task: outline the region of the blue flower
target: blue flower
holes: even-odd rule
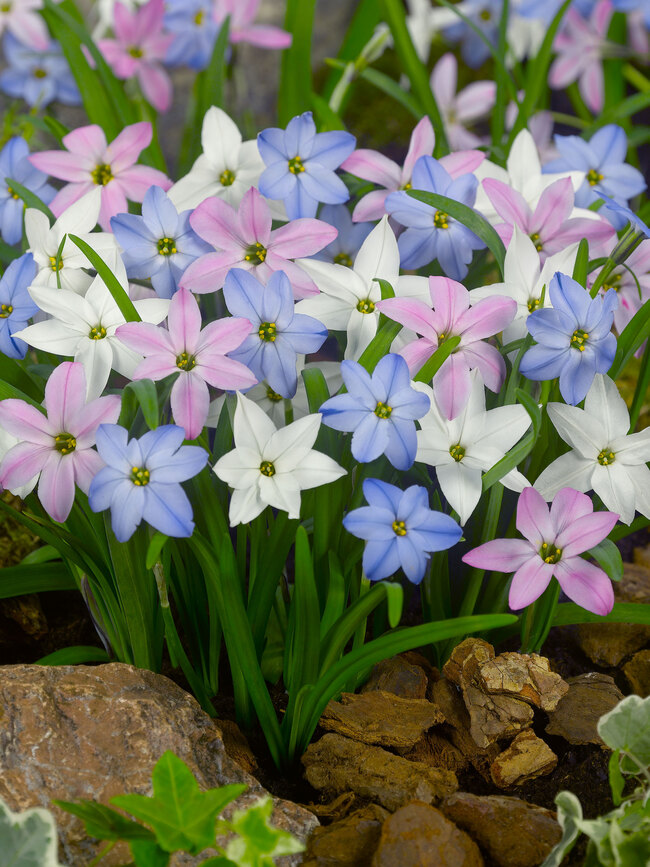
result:
[[[100,456],[106,465],[92,480],[89,491],[89,503],[92,510],[98,512],[110,508],[112,528],[118,541],[123,542],[129,539],[143,519],[153,527],[166,535],[176,537],[190,537],[194,529],[192,506],[180,483],[198,474],[207,463],[208,453],[200,447],[182,445],[185,433],[183,428],[175,425],[163,425],[137,439],[128,440],[128,431],[116,424],[101,424],[97,431],[96,445]]]
[[[554,140],[561,157],[544,165],[544,173],[578,170],[586,173],[585,179],[576,194],[575,203],[578,207],[587,208],[601,197],[601,192],[614,199],[617,203],[625,205],[627,201],[645,190],[647,185],[641,172],[635,168],[625,163],[627,151],[627,138],[624,129],[614,124],[609,124],[598,130],[588,142],[577,136],[567,136],[555,135]],[[600,211],[618,230],[625,225],[625,218],[606,206]]]
[[[398,243],[402,268],[415,269],[427,265],[436,259],[447,276],[460,282],[466,275],[474,251],[486,245],[471,231],[445,213],[413,198],[403,191],[390,193],[386,199],[386,211],[399,223],[409,228],[399,236]],[[471,172],[453,179],[437,160],[429,156],[422,156],[415,163],[411,181],[413,189],[422,190],[439,194],[471,207],[474,203],[478,186],[478,179]]]
[[[401,567],[410,581],[418,585],[424,576],[429,552],[444,550],[453,546],[460,540],[462,532],[460,527],[450,516],[429,509],[427,492],[424,487],[414,485],[403,491],[395,486],[376,479],[366,479],[363,484],[364,496],[370,505],[353,510],[343,520],[343,526],[353,535],[367,541],[363,556],[363,571],[370,580],[380,580],[391,575]]]
[[[189,220],[192,210],[186,210],[179,214],[166,193],[159,186],[151,186],[144,197],[142,205],[142,216],[123,213],[111,218],[111,227],[119,244],[123,249],[122,258],[129,278],[143,279],[150,277],[156,293],[162,298],[171,298],[179,287],[179,281],[186,268],[200,256],[214,251],[212,247],[198,237],[190,226]]]
[[[167,52],[166,62],[172,66],[185,65],[196,70],[204,69],[208,65],[220,27],[214,16],[212,0],[165,0],[164,28],[175,37]]]
[[[351,446],[352,455],[359,462],[369,462],[384,454],[398,470],[405,470],[412,466],[418,448],[414,420],[423,417],[430,407],[429,398],[412,387],[407,362],[398,354],[388,354],[379,361],[372,376],[357,362],[346,360],[341,363],[341,373],[348,392],[329,399],[318,409],[323,415],[323,423],[337,430],[348,432],[354,431]]]
[[[603,295],[592,299],[588,291],[572,278],[558,272],[549,283],[549,294],[553,307],[534,311],[526,321],[527,328],[537,343],[526,352],[521,361],[520,372],[531,380],[549,380],[559,376],[559,385],[562,396],[568,404],[575,405],[584,399],[597,373],[605,374],[611,366],[616,353],[616,338],[611,332],[614,313],[618,301],[615,289],[610,289]]]
[[[351,215],[348,209],[344,204],[338,205],[324,205],[319,211],[319,219],[335,227],[338,231],[338,236],[328,245],[324,249],[310,257],[319,260],[351,267],[361,246],[375,225],[371,222],[363,222],[353,223]]]
[[[259,133],[257,141],[260,154],[267,167],[260,177],[258,186],[261,193],[269,199],[283,199],[289,220],[305,217],[315,218],[318,203],[339,204],[349,200],[349,192],[343,182],[334,172],[353,151],[356,143],[356,138],[347,132],[337,131],[318,133],[310,111],[291,119],[286,129],[268,128]]]
[[[621,214],[624,219],[623,225],[629,222],[636,232],[642,235],[647,239],[650,239],[650,227],[637,215],[628,207],[608,197],[604,194],[600,194],[600,198],[604,199],[608,211],[615,211]]]
[[[477,26],[485,37],[495,46],[497,45],[499,24],[502,14],[503,0],[468,0],[463,5],[463,12],[469,20]],[[490,53],[485,43],[465,21],[458,19],[458,21],[444,29],[444,36],[451,42],[462,42],[461,55],[466,64],[475,69],[490,57]]]
[[[0,352],[11,358],[24,358],[28,347],[27,343],[21,339],[13,337],[14,333],[25,328],[29,319],[38,312],[39,307],[32,299],[27,288],[33,283],[37,270],[36,264],[31,253],[27,253],[11,262],[0,280]]]
[[[234,268],[227,273],[223,289],[227,308],[233,316],[248,319],[252,325],[250,334],[236,350],[229,352],[228,356],[245,364],[260,380],[266,380],[271,389],[286,398],[294,397],[297,387],[297,375],[296,364],[297,354],[309,354],[317,351],[326,339],[328,332],[324,325],[315,318],[294,312],[293,292],[289,280],[283,271],[274,272],[265,286],[244,269]]]
[[[650,0],[613,0],[613,5],[615,10],[621,12],[626,12],[639,11],[643,13],[644,21],[646,27],[650,28]]]
[[[543,3],[538,0],[520,0],[512,7],[514,12],[521,17],[536,19],[540,19],[550,24],[562,4],[563,0],[544,0]],[[597,0],[573,0],[571,6],[577,10],[583,17],[588,18],[593,10]],[[614,0],[614,5],[616,5],[617,0]],[[638,2],[638,0],[633,0],[633,2]]]
[[[39,197],[45,204],[49,204],[56,193],[55,189],[47,183],[47,175],[34,167],[28,160],[29,148],[25,140],[20,137],[14,137],[7,142],[0,152],[0,235],[6,243],[12,245],[18,243],[22,237],[24,204],[16,192],[8,187],[5,179],[10,178],[21,184]]]
[[[67,62],[56,42],[52,40],[46,50],[42,51],[31,48],[18,41],[11,33],[7,32],[4,37],[3,47],[8,66],[0,74],[0,88],[11,97],[22,98],[32,107],[42,107],[55,100],[68,105],[81,105],[81,97]]]

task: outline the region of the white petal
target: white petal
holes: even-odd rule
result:
[[[267,504],[261,499],[258,487],[254,486],[244,490],[236,490],[232,492],[229,511],[229,518],[230,526],[234,526],[241,523],[247,524],[260,514],[265,509]]]
[[[636,470],[629,471],[617,461],[607,466],[603,466],[597,463],[594,468],[592,479],[592,488],[600,497],[608,510],[619,514],[621,522],[629,525],[634,518],[635,511],[636,495],[635,487],[630,474]]]
[[[322,417],[318,412],[304,417],[278,430],[272,434],[264,448],[263,457],[275,464],[278,473],[290,472],[303,461],[311,450],[320,429]]]
[[[260,497],[263,501],[276,508],[288,512],[289,518],[296,519],[300,517],[300,489],[297,481],[292,474],[277,474],[273,476],[261,476],[259,482]]]
[[[262,409],[254,402],[238,392],[237,397],[237,405],[233,424],[235,444],[238,448],[246,448],[257,452],[261,460],[267,443],[276,431],[275,425]]]
[[[375,277],[387,280],[392,286],[398,276],[400,260],[397,242],[393,231],[388,222],[388,217],[385,215],[367,237],[358,252],[354,264],[354,270],[369,288]]]
[[[619,393],[616,384],[610,377],[597,373],[585,399],[585,412],[602,424],[605,431],[605,445],[617,438],[627,436],[630,424],[629,413],[625,402]],[[591,419],[589,419],[586,423],[591,424]]]
[[[313,449],[292,473],[301,489],[307,489],[317,487],[332,482],[345,475],[347,471],[339,465],[331,458]]]
[[[598,454],[608,443],[608,438],[604,426],[597,418],[576,407],[558,403],[548,403],[547,408],[548,414],[554,426],[564,441],[576,449],[581,456],[595,460]]]
[[[534,486],[547,502],[551,501],[560,489],[567,487],[571,487],[580,492],[585,493],[592,489],[592,479],[593,470],[598,465],[595,461],[582,457],[577,452],[573,451],[559,457],[548,466],[534,482]]]
[[[436,471],[439,483],[445,497],[451,506],[459,514],[459,521],[461,525],[465,524],[478,504],[482,490],[481,471],[464,467],[462,462],[454,461],[450,464],[437,467]]]

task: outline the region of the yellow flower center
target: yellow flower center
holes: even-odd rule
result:
[[[305,168],[302,162],[302,159],[298,156],[296,156],[288,161],[288,167],[290,172],[295,175],[304,172]]]
[[[49,258],[51,270],[55,272],[60,271],[63,266],[63,261],[61,258],[57,259],[57,257],[50,256]]]
[[[621,286],[622,274],[620,273],[612,273],[606,280],[603,284],[602,289],[606,291],[613,288],[616,292],[620,291]]]
[[[570,346],[577,349],[582,352],[585,348],[585,344],[589,336],[588,333],[580,329],[576,329],[573,333],[570,342]]]
[[[529,236],[534,245],[536,250],[540,253],[543,249],[543,244],[540,240],[540,234],[535,232]]]
[[[234,172],[226,168],[221,174],[219,178],[221,185],[225,187],[229,186],[233,184],[236,178],[236,176]]]
[[[594,186],[604,179],[604,175],[599,172],[595,169],[590,169],[587,174],[586,178],[588,182],[591,186]]]
[[[146,469],[133,466],[131,472],[131,480],[135,486],[144,486],[148,484],[150,480],[150,472]]]
[[[365,314],[370,314],[374,312],[375,308],[375,303],[368,298],[366,299],[362,299],[357,303],[356,308],[360,313]]]
[[[491,11],[488,9],[484,9],[479,13],[479,17],[484,21],[490,21],[492,17]]]
[[[281,395],[276,392],[268,386],[267,389],[266,395],[269,400],[273,402],[279,402],[283,399]]]
[[[461,462],[466,454],[466,449],[459,444],[457,444],[450,447],[449,452],[452,458],[457,462]]]
[[[449,224],[448,222],[449,218],[447,214],[439,210],[435,212],[433,222],[435,228],[442,229],[449,229]]]
[[[182,370],[189,371],[193,369],[196,365],[196,360],[195,356],[189,354],[185,351],[184,351],[176,357],[176,364],[178,368]]]
[[[392,409],[393,408],[382,402],[380,400],[375,407],[374,414],[380,419],[389,419],[392,413]]]
[[[541,298],[532,298],[528,300],[527,305],[528,311],[531,313],[541,308]]]
[[[54,437],[54,448],[63,455],[69,454],[75,450],[77,445],[75,437],[71,434],[66,432],[63,432]]]
[[[347,253],[341,252],[334,256],[333,260],[335,264],[343,265],[343,266],[351,268],[353,264],[351,256]]]
[[[276,472],[274,465],[271,461],[262,461],[260,465],[260,473],[265,476],[270,477],[274,476]]]
[[[193,23],[198,26],[202,26],[204,19],[204,10],[200,10],[194,15],[193,19]]]
[[[408,190],[412,189],[412,183],[409,181],[408,181],[400,188],[403,190]]]
[[[404,521],[397,521],[397,520],[392,523],[392,528],[395,534],[399,536],[403,536],[407,534],[406,526]]]
[[[92,328],[89,333],[89,338],[93,340],[98,340],[106,338],[107,332],[105,328],[101,325],[97,325]]]
[[[266,342],[274,342],[276,338],[277,327],[275,323],[267,322],[263,322],[259,324],[258,335],[260,339]]]
[[[33,74],[35,78],[40,79],[47,77],[47,71],[42,68],[37,68],[33,70]]]
[[[167,237],[163,237],[157,241],[158,254],[164,256],[168,256],[177,253],[177,250],[174,239]]]
[[[555,545],[544,542],[541,547],[539,553],[544,562],[550,564],[554,564],[560,561],[562,553],[561,549],[557,548]]]
[[[105,164],[98,164],[91,173],[91,178],[96,185],[107,185],[113,178],[112,170],[110,165],[103,163]]]
[[[142,58],[143,54],[142,49],[138,46],[135,45],[128,48],[128,54],[134,58],[138,59]]]
[[[13,306],[4,303],[0,305],[0,318],[8,318],[13,311]]]
[[[262,264],[265,260],[267,255],[267,250],[263,245],[257,242],[255,244],[251,245],[246,248],[246,253],[244,257],[245,261],[249,262],[254,265]]]
[[[20,197],[18,193],[10,186],[7,186],[7,191],[8,195],[12,197],[14,200],[18,200]]]
[[[615,454],[613,451],[605,449],[600,452],[597,457],[598,463],[602,466],[608,466],[612,464],[615,460]]]

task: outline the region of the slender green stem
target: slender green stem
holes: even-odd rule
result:
[[[641,366],[630,411],[630,432],[633,432],[635,428],[645,401],[648,397],[648,389],[650,385],[650,340],[648,340],[642,357]]]

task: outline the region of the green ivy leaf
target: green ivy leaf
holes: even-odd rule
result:
[[[557,819],[563,831],[562,838],[551,851],[540,867],[559,867],[565,856],[573,847],[580,834],[578,824],[582,819],[582,808],[579,800],[572,792],[564,791],[556,795],[555,802],[557,809]]]
[[[293,854],[304,851],[305,846],[292,834],[274,827],[269,822],[273,807],[272,797],[262,798],[254,805],[245,810],[235,812],[229,823],[230,828],[239,836],[229,842],[226,848],[226,856],[240,867],[274,867],[273,859],[283,855]]]
[[[21,813],[15,813],[10,810],[1,798],[0,800],[0,839],[2,846],[2,864],[14,867],[62,867],[57,857],[58,839],[54,818],[50,812],[41,808],[29,809]]]
[[[135,840],[129,843],[136,867],[167,867],[170,860],[170,854],[162,849],[155,841],[143,840]]]
[[[641,763],[646,766],[650,766],[650,697],[643,699],[636,695],[630,695],[624,699],[609,712],[600,718],[597,726],[599,735],[612,750],[616,750],[633,755]],[[628,760],[623,759],[622,771],[639,771],[638,767]]]
[[[61,800],[53,800],[57,806],[83,820],[88,835],[101,840],[153,840],[152,832],[115,810],[107,806],[91,800],[83,800],[75,802],[69,802]]]
[[[187,765],[171,751],[166,751],[153,769],[152,778],[154,795],[150,797],[134,794],[112,797],[111,802],[152,828],[161,848],[167,852],[183,850],[195,855],[215,844],[215,819],[230,802],[236,798],[246,789],[245,785],[231,785],[213,789],[203,792],[199,790],[197,781]]]

